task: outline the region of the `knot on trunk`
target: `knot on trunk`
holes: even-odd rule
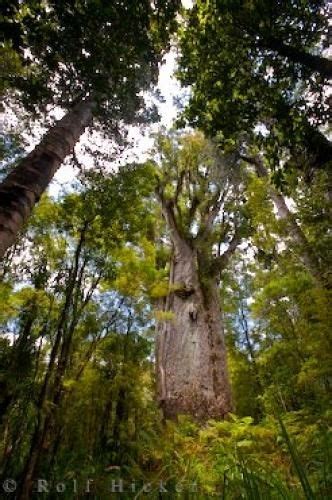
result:
[[[186,299],[192,295],[193,295],[195,291],[194,287],[190,284],[183,283],[179,283],[178,285],[177,283],[174,289],[174,294],[181,298]]]
[[[189,318],[192,320],[190,321],[196,322],[197,320],[198,312],[196,307],[194,303],[191,303],[188,308]]]

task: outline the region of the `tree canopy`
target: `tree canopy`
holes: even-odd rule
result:
[[[331,148],[329,132],[329,81],[332,65],[327,56],[327,3],[323,1],[198,0],[187,10],[178,1],[28,0],[1,3],[0,90],[4,118],[0,140],[0,497],[31,498],[141,498],[318,499],[329,498],[332,490],[331,435]],[[171,128],[157,128],[155,106],[163,59],[171,45],[178,49],[176,75],[185,92],[178,97],[179,113]],[[138,123],[154,144],[135,158],[129,142],[119,142],[120,135],[129,135]],[[74,177],[57,191],[48,190],[60,165]],[[37,144],[30,127],[42,137]],[[102,148],[111,143],[112,155]]]
[[[184,27],[180,28],[180,44],[181,48],[179,77],[183,85],[192,87],[192,94],[183,116],[191,125],[201,128],[211,136],[217,136],[223,141],[253,142],[267,153],[271,167],[277,169],[282,161],[303,171],[323,168],[328,169],[331,161],[331,144],[318,128],[327,121],[329,115],[328,92],[324,91],[327,74],[318,66],[331,63],[322,56],[312,55],[313,50],[327,43],[327,19],[324,2],[270,2],[258,1],[248,2],[198,1],[187,14]],[[317,60],[317,68],[308,62],[307,58]]]

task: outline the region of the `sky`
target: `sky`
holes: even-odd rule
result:
[[[178,110],[174,102],[174,98],[179,96],[182,92],[179,84],[173,75],[176,65],[176,52],[174,48],[170,52],[165,55],[163,63],[161,66],[158,82],[158,88],[165,101],[158,104],[160,119],[159,123],[144,127],[129,127],[128,139],[131,145],[124,151],[122,155],[112,162],[112,169],[117,170],[121,164],[132,161],[144,161],[148,156],[153,144],[151,133],[155,132],[161,127],[170,128],[175,120]],[[75,177],[75,170],[66,162],[57,172],[49,188],[49,195],[56,196],[63,191],[66,191]],[[82,157],[79,153],[80,147],[85,141],[89,140],[87,134],[84,134],[76,149],[79,160],[83,162],[85,166],[92,167],[92,159],[88,157]],[[112,147],[112,143],[107,144],[95,135],[93,142],[96,148],[101,147],[99,148],[105,152],[109,149],[111,157]]]
[[[122,164],[132,161],[144,161],[148,156],[153,144],[151,133],[155,132],[161,127],[170,128],[174,122],[178,111],[174,101],[175,98],[183,94],[179,83],[173,75],[176,68],[176,49],[172,48],[165,56],[160,69],[158,84],[158,88],[165,101],[158,104],[160,119],[158,123],[143,128],[135,127],[129,127],[128,139],[131,144],[122,155],[112,162],[112,169],[117,170]],[[60,193],[67,190],[75,177],[75,170],[68,163],[60,167],[51,184],[48,191],[51,196],[56,196]],[[111,143],[108,145],[95,136],[94,140],[96,147],[100,144],[100,148],[106,151],[108,147],[111,155],[112,147]],[[79,152],[81,144],[88,140],[87,135],[83,134],[80,143],[76,148],[80,162]],[[192,0],[182,0],[182,5],[186,8],[192,7]],[[92,159],[84,157],[84,164],[92,168]]]

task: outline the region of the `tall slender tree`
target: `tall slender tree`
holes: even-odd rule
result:
[[[18,79],[17,87],[26,91],[22,95],[23,104],[30,100],[35,111],[48,104],[58,105],[67,110],[67,114],[49,130],[41,142],[30,155],[17,165],[0,187],[0,259],[14,241],[30,214],[33,207],[66,157],[70,153],[83,132],[90,125],[93,115],[103,127],[113,131],[118,128],[119,119],[123,124],[147,119],[144,115],[144,101],[141,92],[157,81],[158,67],[174,26],[174,16],[179,3],[175,0],[158,2],[154,7],[148,0],[138,4],[131,2],[90,2],[76,2],[74,7],[69,1],[32,4],[26,22],[27,35],[23,37],[23,47],[30,50],[36,65],[36,73],[44,75],[42,79],[32,80]]]
[[[268,169],[264,166],[264,159],[260,156],[249,156],[241,155],[241,159],[254,166],[257,176],[264,179],[268,182],[268,194],[276,208],[279,218],[284,221],[290,236],[294,243],[299,246],[298,255],[303,262],[307,270],[312,276],[318,285],[320,286],[329,287],[328,278],[324,275],[324,265],[316,254],[306,236],[304,231],[296,220],[296,217],[289,208],[287,204],[284,196],[278,188],[270,182]]]
[[[29,498],[34,478],[45,462],[52,462],[62,441],[61,426],[64,399],[68,400],[68,392],[65,385],[68,374],[79,379],[99,340],[104,335],[103,328],[97,333],[95,323],[99,321],[109,328],[113,327],[113,304],[104,305],[95,300],[96,292],[102,293],[101,282],[110,284],[115,277],[114,261],[111,253],[119,252],[126,233],[132,242],[137,239],[137,235],[149,212],[143,201],[146,192],[151,193],[151,183],[148,172],[141,167],[138,174],[135,165],[124,169],[116,176],[108,176],[92,172],[86,177],[84,194],[71,194],[58,203],[53,203],[45,197],[28,233],[34,244],[29,253],[31,270],[26,277],[33,276],[36,290],[32,287],[22,314],[22,326],[18,330],[18,339],[12,347],[8,371],[14,370],[20,362],[21,377],[16,386],[10,378],[0,379],[1,386],[4,394],[0,406],[7,419],[15,405],[27,407],[25,391],[27,387],[34,393],[30,408],[36,417],[31,425],[29,411],[24,419],[25,429],[32,425],[25,438],[28,448],[22,450],[23,470],[19,470],[19,498]],[[87,359],[82,361],[83,367],[77,366],[72,370],[74,348],[82,334],[89,337]],[[40,340],[47,353],[47,360],[42,352],[40,364],[30,362]],[[11,453],[7,452],[3,473],[8,472]],[[53,232],[54,242],[47,239],[45,226]],[[38,299],[49,304],[50,312],[45,312],[46,304],[38,305]],[[19,452],[21,444],[15,444],[14,454]],[[56,248],[59,244],[62,248],[61,257]],[[52,256],[60,259],[56,265]],[[60,236],[61,232],[66,234],[65,240]],[[36,368],[37,375],[32,374]],[[23,371],[23,361],[26,367]]]

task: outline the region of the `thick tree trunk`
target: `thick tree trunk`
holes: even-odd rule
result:
[[[222,418],[232,409],[230,385],[229,383],[218,286],[217,280],[211,277],[210,282],[203,285],[200,281],[196,252],[178,237],[174,243],[175,251],[171,262],[170,277],[170,293],[163,301],[162,310],[173,313],[173,318],[160,321],[157,327],[158,336],[156,349],[158,398],[165,417],[174,419],[179,414],[189,414],[200,420],[211,418]]]
[[[38,146],[14,168],[0,186],[0,259],[4,257],[5,252],[15,241],[18,235],[39,199],[48,186],[57,170],[63,162],[67,155],[71,153],[76,143],[92,119],[93,102],[86,100],[79,103],[71,110],[48,131]]]

